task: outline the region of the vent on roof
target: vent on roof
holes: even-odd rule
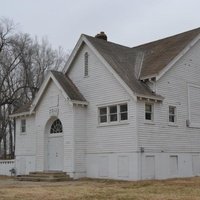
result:
[[[95,37],[101,39],[108,41],[107,40],[107,35],[103,32],[98,33]]]

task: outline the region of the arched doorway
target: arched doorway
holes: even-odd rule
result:
[[[47,158],[48,170],[62,171],[63,169],[63,153],[64,149],[63,140],[63,127],[61,121],[58,119],[54,119],[51,124],[50,129],[48,129],[48,134],[47,153]]]

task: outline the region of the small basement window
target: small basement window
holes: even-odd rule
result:
[[[151,104],[146,103],[145,106],[145,120],[152,121],[153,121],[153,105]]]
[[[175,123],[176,121],[176,107],[174,106],[169,106],[169,122],[171,123]]]
[[[25,133],[26,131],[26,119],[21,119],[21,133]]]
[[[84,55],[84,76],[87,77],[88,75],[88,53],[87,51]]]

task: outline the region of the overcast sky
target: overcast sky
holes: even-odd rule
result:
[[[155,40],[192,29],[200,27],[200,0],[0,0],[0,17],[5,17],[13,20],[14,22],[19,24],[19,31],[26,32],[33,36],[37,35],[39,38],[46,37],[53,46],[55,48],[62,46],[66,51],[73,49],[77,41],[82,33],[94,36],[100,31],[104,31],[108,35],[108,40],[117,43],[128,46],[133,46]]]

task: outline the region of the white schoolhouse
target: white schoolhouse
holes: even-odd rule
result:
[[[200,175],[200,28],[136,47],[127,47],[107,41],[107,37],[103,31],[94,37],[81,35],[62,72],[50,71],[32,103],[22,107],[10,116],[16,118],[16,139],[15,162],[17,174],[21,175],[36,171],[64,171],[71,177],[75,179],[83,177],[117,179],[131,180],[154,179],[163,179],[175,177],[187,177]]]

